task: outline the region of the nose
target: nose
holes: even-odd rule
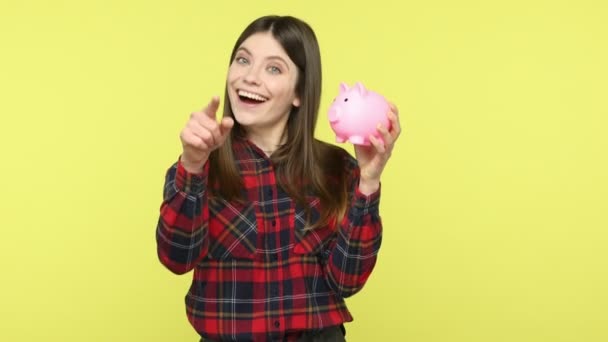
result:
[[[340,110],[340,108],[333,107],[329,110],[328,114],[330,123],[337,123],[339,120],[341,115]]]
[[[258,85],[260,84],[259,71],[257,67],[253,66],[249,67],[251,68],[248,68],[247,72],[244,77],[244,80],[246,83]]]

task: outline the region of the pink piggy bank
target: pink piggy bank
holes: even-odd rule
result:
[[[328,111],[330,125],[336,136],[336,142],[341,143],[347,141],[359,145],[371,145],[368,136],[372,135],[383,141],[377,129],[379,123],[390,130],[390,122],[387,116],[390,109],[389,102],[381,95],[367,89],[358,81],[351,89],[344,83],[340,84],[339,94],[332,103]]]

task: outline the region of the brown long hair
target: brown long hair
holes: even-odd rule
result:
[[[301,206],[306,209],[308,219],[310,220],[310,206],[306,197],[310,193],[320,198],[321,210],[319,221],[308,224],[309,229],[325,226],[333,219],[340,220],[346,211],[349,184],[345,173],[346,163],[343,150],[315,139],[314,134],[320,105],[322,78],[320,53],[317,38],[311,27],[302,20],[289,16],[264,16],[250,23],[236,41],[230,59],[230,64],[234,60],[236,51],[247,38],[255,33],[270,32],[298,68],[298,77],[295,90],[300,99],[300,106],[292,108],[286,126],[287,143],[270,156],[277,170],[277,179],[279,186]],[[243,184],[236,165],[232,147],[232,139],[245,136],[245,130],[235,121],[230,138],[210,155],[210,184],[218,184],[219,195],[228,200],[240,198]],[[234,117],[229,101],[224,101],[223,117]],[[228,99],[227,85],[224,98]]]

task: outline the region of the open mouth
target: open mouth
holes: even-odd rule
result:
[[[248,104],[259,104],[267,101],[269,99],[259,94],[258,94],[242,90],[238,90],[237,93],[241,101]]]

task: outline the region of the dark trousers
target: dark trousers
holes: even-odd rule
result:
[[[302,335],[298,340],[298,342],[345,342],[345,329],[343,325],[339,325],[341,326],[337,326],[324,329],[318,332],[307,332]],[[200,342],[218,342],[218,341],[207,339],[201,339]]]

